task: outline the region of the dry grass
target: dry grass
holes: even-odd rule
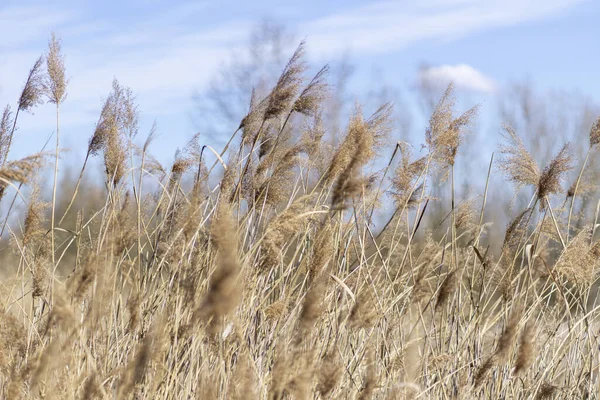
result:
[[[154,130],[140,149],[133,142],[138,133],[135,97],[115,80],[90,139],[86,157],[104,156],[103,202],[96,210],[82,209],[77,201],[85,164],[73,193],[60,194],[67,206],[58,222],[53,218],[59,202],[44,203],[39,190],[15,191],[40,176],[44,152],[19,161],[6,162],[18,118],[6,107],[0,126],[0,187],[28,204],[22,223],[8,223],[3,243],[9,250],[0,287],[0,392],[2,398],[121,399],[253,399],[330,399],[509,399],[596,398],[600,385],[597,333],[600,327],[596,282],[600,256],[595,221],[571,232],[569,208],[557,206],[564,176],[574,163],[566,145],[543,170],[513,129],[507,126],[500,167],[510,181],[536,191],[527,209],[515,211],[498,254],[491,254],[484,221],[486,192],[476,199],[454,199],[454,165],[477,107],[458,115],[451,86],[440,100],[423,139],[425,154],[415,160],[404,142],[389,148],[391,106],[384,105],[368,118],[357,106],[337,147],[328,145],[321,119],[322,101],[327,94],[326,67],[306,83],[302,44],[291,58],[272,92],[264,99],[254,98],[239,127],[239,146],[224,150],[215,166],[207,168],[204,147],[195,136],[170,168],[161,165],[148,153]],[[44,92],[56,108],[65,98],[67,80],[59,40],[52,36],[45,75],[39,58],[28,76],[15,109],[26,111],[40,105]],[[440,168],[452,174],[452,200],[440,199],[448,215],[427,233],[423,223]],[[378,159],[390,156],[397,166],[373,175]],[[598,144],[598,121],[590,129],[590,150]],[[384,226],[374,226],[373,214],[391,217]],[[584,161],[578,182],[585,187]]]

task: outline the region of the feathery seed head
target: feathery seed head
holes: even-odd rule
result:
[[[333,210],[341,210],[348,207],[348,201],[352,199],[359,194],[367,182],[361,175],[362,167],[370,160],[373,138],[366,130],[360,137],[351,159],[344,170],[340,174],[334,186],[331,205]]]
[[[527,208],[515,217],[507,227],[503,244],[503,249],[509,249],[514,250],[518,246],[520,238],[527,228],[527,224],[530,217],[534,210],[531,208]]]
[[[38,185],[34,185],[33,191],[30,197],[30,200],[28,205],[24,223],[23,246],[26,246],[33,241],[34,238],[38,237],[44,233],[43,228],[43,223],[45,222],[44,215],[45,204],[40,201],[40,189]]]
[[[104,160],[106,176],[115,187],[118,185],[125,173],[126,168],[125,163],[126,157],[126,153],[124,145],[119,135],[113,134],[107,137],[106,148],[104,154]]]
[[[389,103],[382,106],[366,121],[364,120],[361,107],[357,105],[348,125],[346,136],[335,153],[324,177],[325,183],[330,183],[339,176],[338,185],[337,200],[341,200],[345,196],[339,197],[344,190],[350,194],[349,189],[358,190],[361,186],[357,175],[363,167],[377,154],[380,147],[384,144],[385,140],[391,129],[391,116],[392,108]],[[345,195],[346,200],[351,196]]]
[[[48,46],[48,52],[46,56],[47,72],[47,78],[44,85],[46,95],[50,102],[58,105],[63,102],[66,96],[66,90],[68,82],[64,63],[65,62],[65,58],[61,50],[62,44],[60,39],[58,39],[54,32],[52,34]]]
[[[537,186],[540,179],[541,174],[539,166],[531,154],[526,149],[521,138],[516,133],[514,129],[507,125],[503,125],[503,135],[507,143],[500,146],[500,150],[504,157],[499,166],[500,169],[510,181],[515,182],[518,187],[529,185]]]
[[[341,361],[334,350],[328,353],[322,363],[319,371],[318,382],[316,390],[323,398],[328,398],[328,396],[336,387],[343,373],[343,365]]]
[[[280,116],[285,111],[290,109],[292,104],[297,94],[299,86],[302,82],[302,73],[305,71],[306,67],[302,59],[304,55],[304,43],[302,41],[288,62],[271,93],[269,99],[264,116],[266,120]]]
[[[293,111],[306,115],[312,116],[317,112],[322,101],[325,97],[328,87],[328,86],[324,79],[329,71],[329,66],[327,65],[320,70],[300,94],[292,106]]]
[[[554,267],[558,274],[570,282],[581,287],[586,287],[592,283],[600,261],[598,257],[598,242],[594,245],[590,245],[590,241],[592,229],[592,226],[585,226],[568,244],[559,257]]]
[[[515,363],[514,372],[515,375],[519,375],[526,371],[530,367],[534,360],[535,356],[534,351],[535,335],[535,331],[533,323],[528,323],[523,330],[520,337],[519,342],[519,346],[517,354],[517,358]]]
[[[416,205],[422,192],[423,186],[416,183],[424,172],[427,162],[425,157],[413,161],[411,158],[411,152],[407,143],[402,142],[398,144],[401,154],[401,159],[399,164],[392,179],[392,184],[393,190],[391,193],[395,201],[397,206],[401,208],[406,207],[411,208]]]
[[[370,289],[366,289],[360,294],[351,310],[349,317],[349,326],[356,329],[367,329],[373,327],[377,322],[379,315],[376,302],[375,301],[374,295]]]
[[[311,197],[309,194],[298,198],[282,212],[272,219],[267,228],[263,242],[262,251],[262,259],[260,267],[264,273],[280,262],[282,255],[282,250],[286,243],[298,232],[299,232],[307,221],[307,217],[303,213],[308,208]]]
[[[318,231],[315,238],[315,244],[313,247],[313,253],[309,265],[309,282],[313,282],[325,269],[331,258],[334,253],[333,233],[331,224],[327,222],[323,222]]]
[[[447,303],[450,298],[454,293],[457,285],[456,271],[451,271],[446,277],[441,285],[438,293],[437,300],[435,306],[436,311],[444,307]]]
[[[590,147],[594,147],[598,145],[600,142],[600,116],[593,124],[590,130],[589,138],[590,146]]]
[[[14,121],[12,117],[12,113],[9,106],[7,105],[4,110],[4,111],[0,120],[0,165],[3,165],[5,163],[8,153],[12,126]]]
[[[265,114],[269,101],[269,96],[259,101],[255,90],[253,89],[250,101],[250,105],[248,113],[241,121],[238,130],[242,130],[242,143],[249,143],[253,141],[258,133],[265,118]]]
[[[43,103],[42,95],[44,94],[45,86],[44,77],[42,69],[43,61],[43,56],[40,56],[36,61],[30,71],[27,79],[20,96],[19,101],[18,110],[30,112],[35,107]]]
[[[555,157],[545,168],[542,172],[538,184],[537,196],[540,201],[540,208],[544,209],[547,203],[543,201],[548,195],[562,192],[561,182],[564,177],[564,174],[573,168],[571,155],[569,154],[570,148],[567,142]]]
[[[457,208],[455,217],[456,221],[456,229],[470,229],[475,225],[474,218],[476,214],[475,203],[475,199],[470,199],[460,203]]]
[[[231,210],[224,206],[219,209],[219,213],[213,222],[211,228],[211,234],[217,251],[218,263],[217,268],[213,274],[208,291],[205,296],[201,304],[194,313],[194,320],[204,319],[206,321],[212,319],[213,323],[218,319],[226,316],[235,309],[238,303],[240,293],[239,288],[239,278],[240,268],[237,257],[237,237],[236,226],[231,214]]]
[[[4,167],[0,168],[0,180],[10,181],[20,183],[28,183],[32,177],[34,171],[35,171],[41,167],[43,163],[43,153],[39,153],[34,155],[23,158],[19,160],[13,161],[6,163]]]
[[[454,165],[457,152],[459,147],[464,140],[464,131],[467,126],[471,124],[477,114],[479,106],[473,107],[458,117],[454,118],[454,109],[455,105],[454,88],[453,84],[450,84],[443,95],[440,99],[430,119],[428,128],[426,131],[426,142],[434,161],[442,168],[449,166]]]
[[[558,390],[557,386],[552,385],[546,382],[544,382],[540,387],[540,388],[535,398],[535,400],[544,400],[553,398],[554,393]]]
[[[298,331],[297,340],[300,340],[305,337],[312,329],[315,325],[317,320],[323,312],[323,299],[325,296],[326,286],[325,282],[326,276],[319,276],[314,281],[311,287],[306,294],[303,301],[298,323],[300,330]]]
[[[114,79],[112,85],[112,90],[105,102],[102,109],[100,117],[93,135],[88,146],[88,153],[93,156],[104,149],[104,160],[106,173],[109,180],[116,186],[120,181],[125,173],[126,145],[123,138],[127,136],[130,141],[138,133],[138,112],[131,89],[120,85],[118,81]]]
[[[322,114],[318,112],[314,114],[314,115],[310,124],[306,124],[302,134],[301,142],[309,158],[312,158],[312,156],[316,155],[321,147],[321,143],[322,139],[325,134],[325,130],[323,124]]]
[[[503,361],[507,359],[516,337],[518,324],[521,317],[521,312],[520,307],[516,306],[518,307],[512,311],[510,316],[507,322],[503,332],[499,340],[495,355],[499,359],[497,360]]]

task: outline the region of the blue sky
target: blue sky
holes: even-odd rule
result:
[[[182,146],[197,131],[189,116],[193,106],[192,93],[204,88],[233,50],[243,46],[252,27],[265,15],[278,20],[307,41],[309,58],[320,64],[344,52],[350,54],[363,80],[376,65],[388,82],[408,86],[417,79],[417,67],[424,62],[431,66],[426,77],[443,81],[454,80],[458,88],[484,99],[493,99],[511,79],[528,77],[540,87],[578,91],[600,101],[600,82],[597,78],[600,54],[597,50],[600,37],[600,2],[591,0],[514,0],[328,1],[283,2],[270,0],[243,1],[123,0],[88,1],[60,0],[52,1],[3,0],[0,9],[0,102],[14,105],[30,65],[45,49],[50,32],[54,31],[62,38],[70,84],[62,115],[64,145],[72,150],[67,159],[81,159],[113,77],[134,90],[142,113],[142,134],[156,119],[161,136],[153,149],[160,161],[169,162],[177,147]],[[21,121],[12,157],[19,157],[33,151],[52,133],[53,110],[51,105],[44,105]]]

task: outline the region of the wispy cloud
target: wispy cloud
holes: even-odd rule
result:
[[[0,50],[17,49],[31,42],[47,36],[49,31],[56,27],[64,24],[73,19],[75,15],[73,11],[63,10],[53,7],[49,7],[41,5],[35,5],[31,6],[26,6],[0,7],[0,36],[2,39],[0,42]]]
[[[176,112],[181,114],[181,108],[188,104],[193,90],[206,84],[219,66],[236,46],[245,38],[250,27],[250,23],[227,21],[208,27],[198,27],[193,17],[203,10],[202,4],[194,3],[171,7],[165,12],[135,17],[135,23],[119,22],[100,19],[91,23],[91,16],[81,12],[63,12],[57,7],[51,10],[45,6],[23,6],[0,10],[0,31],[3,37],[15,38],[15,31],[21,37],[0,43],[3,56],[0,62],[0,103],[15,102],[31,64],[44,51],[49,33],[53,30],[64,39],[63,48],[67,58],[67,73],[70,79],[64,124],[95,120],[103,97],[107,96],[113,77],[117,78],[136,93],[142,110],[149,115],[158,116]],[[42,127],[45,123],[45,110],[39,110],[36,119],[24,121],[28,128]]]
[[[487,93],[491,93],[495,92],[497,87],[495,82],[491,78],[469,65],[465,64],[457,65],[444,65],[422,68],[419,72],[418,79],[427,85],[440,88],[444,88],[452,81],[457,88],[472,91]]]
[[[324,52],[349,48],[356,53],[384,53],[398,50],[423,40],[441,40],[454,39],[493,28],[511,26],[521,23],[538,20],[558,15],[573,6],[586,0],[491,0],[487,1],[473,0],[424,0],[415,2],[381,1],[347,10],[307,23],[305,28],[314,49]]]
[[[182,109],[189,107],[192,92],[205,86],[234,49],[242,46],[250,29],[256,21],[241,15],[232,17],[227,13],[206,17],[218,9],[208,3],[182,0],[171,3],[160,1],[140,2],[135,11],[114,13],[100,10],[80,2],[67,0],[50,5],[34,0],[26,4],[14,1],[12,6],[0,6],[0,53],[0,105],[15,101],[28,71],[35,59],[44,51],[49,33],[54,31],[63,38],[70,82],[63,123],[70,126],[95,123],[103,99],[108,93],[113,76],[136,93],[140,107],[149,118],[168,116],[183,126],[189,127],[185,121],[181,123]],[[329,57],[339,51],[351,50],[355,55],[396,52],[410,45],[430,40],[450,40],[498,27],[504,27],[554,16],[585,0],[425,0],[417,2],[390,1],[375,1],[361,6],[334,6],[339,8],[321,17],[295,16],[292,29],[307,38],[312,55]],[[460,86],[481,91],[493,90],[494,82],[468,65],[434,67],[427,72],[428,79],[453,80]],[[52,116],[51,110],[42,107],[33,118],[23,118],[22,132],[49,126]]]

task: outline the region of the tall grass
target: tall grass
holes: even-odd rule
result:
[[[460,199],[455,189],[455,164],[478,107],[458,114],[452,86],[441,97],[426,128],[422,155],[415,159],[408,144],[388,145],[392,130],[390,105],[385,104],[369,117],[357,106],[338,145],[328,144],[322,122],[322,101],[327,94],[326,67],[306,82],[302,44],[293,55],[272,91],[263,99],[254,98],[233,137],[220,154],[195,136],[168,168],[159,164],[150,154],[153,129],[142,147],[135,146],[139,116],[132,91],[115,80],[91,137],[79,178],[69,193],[59,193],[66,206],[59,210],[56,194],[60,145],[58,113],[66,92],[65,66],[58,39],[51,37],[46,76],[38,59],[26,82],[16,110],[29,112],[47,94],[57,110],[56,153],[40,153],[19,161],[6,161],[17,122],[7,106],[0,128],[2,194],[11,193],[27,207],[22,224],[9,223],[3,243],[12,250],[5,258],[0,291],[0,392],[3,398],[146,398],[150,399],[421,398],[596,398],[599,390],[597,271],[600,264],[600,244],[595,235],[598,217],[575,225],[572,205],[584,181],[587,158],[579,164],[580,172],[572,190],[564,192],[566,173],[577,165],[566,144],[548,165],[542,168],[510,126],[495,165],[492,155],[484,193],[476,199]],[[517,210],[501,244],[490,243],[485,219],[490,175],[498,173],[535,193],[526,209]],[[103,155],[104,175],[101,204],[95,208],[77,201],[88,158]],[[19,190],[41,176],[40,165],[52,155],[55,163],[52,203],[44,203],[40,190]],[[448,216],[424,229],[429,203],[440,201]],[[448,200],[432,198],[431,188],[442,183],[436,178],[451,179]],[[590,153],[598,142],[598,122],[590,130]],[[379,214],[388,218],[384,224],[373,224]],[[211,169],[204,163],[218,155]]]

